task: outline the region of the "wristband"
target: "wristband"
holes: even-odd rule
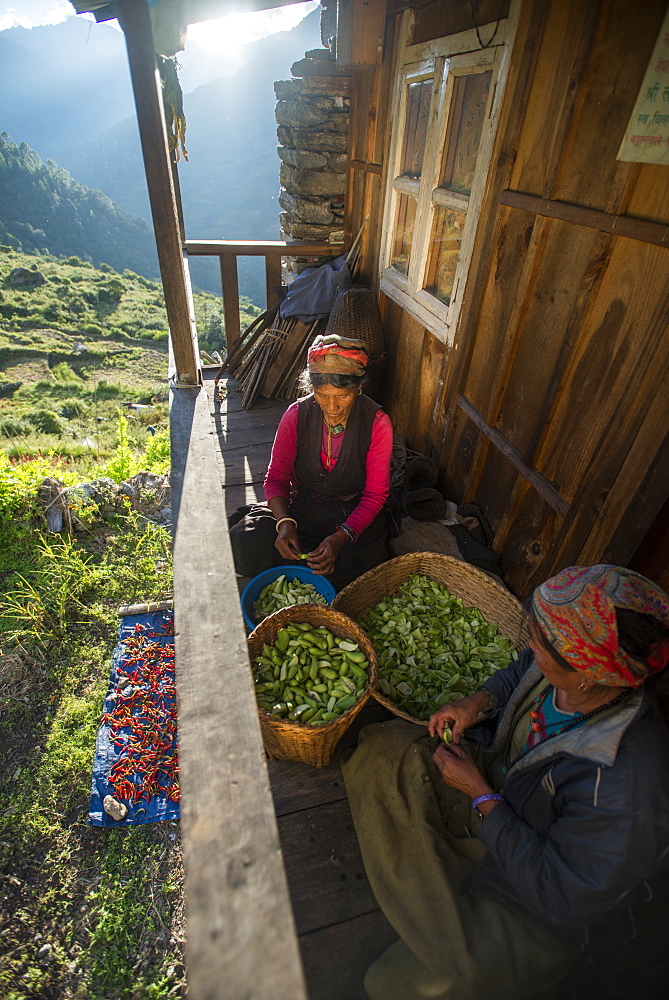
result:
[[[291,521],[297,529],[297,523],[296,519],[288,516],[280,517],[276,522],[276,528],[277,534],[281,524],[286,521]]]
[[[355,542],[357,537],[354,531],[348,525],[344,523],[336,526],[336,530],[341,530],[347,535],[351,542]]]
[[[476,813],[477,820],[481,821],[483,818],[483,814],[479,811],[478,806],[482,803],[488,801],[504,801],[504,797],[498,793],[488,793],[474,798],[471,804]]]

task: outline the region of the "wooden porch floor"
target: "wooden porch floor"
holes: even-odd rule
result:
[[[339,762],[344,749],[355,744],[359,730],[368,723],[392,718],[390,713],[371,698],[339,745],[333,763],[323,770],[292,762],[268,762],[268,766],[281,843],[310,1000],[364,1000],[363,977],[367,966],[397,937],[379,909],[366,876],[348,804]],[[224,377],[219,384],[219,394],[214,393],[214,369],[204,373],[211,415],[218,443],[216,451],[228,515],[241,505],[264,500],[262,485],[268,464],[274,433],[287,404],[261,400],[251,411],[243,411],[234,380]]]

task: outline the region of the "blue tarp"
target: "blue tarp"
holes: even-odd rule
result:
[[[279,309],[281,317],[296,317],[305,323],[329,316],[335,296],[339,288],[348,289],[353,285],[345,254],[330,262],[303,271],[280,293],[284,296]]]
[[[178,785],[178,749],[176,725],[176,696],[174,680],[173,612],[168,610],[121,618],[118,640],[112,659],[110,681],[96,742],[89,813],[90,824],[109,827],[179,818]],[[124,820],[116,821],[103,810],[103,800],[108,794],[129,808]]]

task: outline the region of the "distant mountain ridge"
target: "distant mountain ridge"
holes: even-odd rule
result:
[[[77,256],[98,266],[104,262],[120,272],[126,269],[156,280],[159,274],[154,236],[145,220],[131,217],[119,211],[109,198],[78,183],[52,160],[43,163],[37,153],[25,143],[15,144],[6,132],[0,135],[0,243],[31,253],[47,253],[59,256]]]
[[[60,25],[33,30],[13,29],[0,33],[0,84],[12,97],[0,111],[0,126],[18,143],[25,141],[42,159],[52,158],[84,187],[105,193],[122,212],[150,222],[151,218],[123,36],[113,28],[73,18]],[[223,76],[188,93],[188,61],[197,57],[183,52],[182,83],[187,124],[186,141],[190,160],[179,164],[179,174],[187,238],[277,239],[279,234],[279,161],[276,150],[274,81],[290,77],[290,66],[309,49],[320,47],[320,15],[317,9],[290,31],[278,33],[247,46],[249,61],[235,75]],[[259,304],[265,299],[262,260],[240,262],[240,290]],[[200,258],[190,261],[194,285],[220,293],[219,262]],[[146,275],[154,272],[155,246],[150,263],[124,262],[124,266]],[[88,257],[88,249],[65,250]]]

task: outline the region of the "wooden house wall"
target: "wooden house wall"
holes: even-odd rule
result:
[[[523,0],[515,49],[454,347],[448,349],[395,304],[381,297],[389,359],[384,398],[397,430],[413,448],[430,451],[440,462],[442,491],[452,500],[479,503],[491,522],[509,586],[520,596],[563,565],[603,561],[630,564],[667,586],[669,558],[661,559],[648,537],[652,529],[669,557],[667,532],[658,527],[669,493],[669,393],[669,248],[596,229],[578,208],[669,224],[669,172],[666,167],[619,162],[616,154],[664,16],[665,0],[590,0]],[[457,404],[462,396],[477,408],[491,431],[500,433],[531,470],[537,470],[569,505],[565,517],[557,513]],[[499,203],[504,190],[577,206],[569,222]],[[378,259],[378,244],[370,239],[367,251]]]

